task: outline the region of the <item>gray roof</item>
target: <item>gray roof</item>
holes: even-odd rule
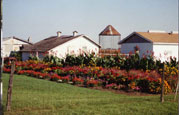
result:
[[[83,35],[71,36],[65,35],[63,35],[59,37],[57,36],[52,36],[43,40],[40,41],[32,45],[24,45],[22,50],[20,51],[25,52],[34,52],[32,51],[44,52],[48,51],[64,43],[79,37],[82,36],[99,47],[100,47],[99,45],[87,37]]]

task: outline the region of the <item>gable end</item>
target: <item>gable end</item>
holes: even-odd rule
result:
[[[152,43],[148,41],[142,37],[135,34],[134,34],[127,39],[122,42],[124,43]]]

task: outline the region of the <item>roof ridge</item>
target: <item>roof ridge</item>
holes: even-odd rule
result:
[[[23,50],[21,51],[29,51],[35,49],[37,51],[41,51],[45,52],[58,46],[59,45],[60,45],[74,39],[78,39],[79,37],[83,37],[87,39],[93,43],[99,46],[100,47],[99,45],[86,36],[82,34],[81,35],[71,36],[70,37],[68,36],[64,37],[66,36],[62,37],[64,36],[59,37],[55,36],[57,37],[52,36],[42,40],[36,43],[30,48],[28,48],[30,49],[26,48]]]

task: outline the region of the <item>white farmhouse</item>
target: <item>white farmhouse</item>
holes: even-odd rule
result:
[[[101,47],[101,49],[118,49],[120,48],[118,44],[118,43],[121,39],[121,35],[113,26],[109,25],[99,34],[99,43]]]
[[[28,41],[24,40],[21,39],[13,36],[14,37],[11,37],[3,38],[2,46],[3,54],[2,53],[3,57],[9,57],[12,52],[16,52],[20,51],[21,46],[26,44],[31,45],[32,45],[32,43]]]
[[[39,58],[43,58],[45,53],[46,54],[47,54],[56,56],[60,58],[65,58],[67,54],[73,55],[77,55],[81,54],[85,52],[88,53],[92,53],[93,51],[96,55],[99,51],[100,46],[96,43],[93,41],[88,37],[84,35],[77,35],[77,32],[75,31],[74,30],[73,35],[61,35],[61,32],[57,32],[57,36],[53,36],[40,41],[32,45],[25,45],[23,49],[21,50],[22,54],[22,60],[26,60],[29,58],[30,54],[33,54],[39,57]]]
[[[127,54],[132,51],[134,54],[134,49],[137,45],[138,46],[140,50],[140,57],[141,57],[145,55],[151,55],[152,52],[153,54],[156,59],[160,59],[163,61],[169,60],[170,56],[175,57],[176,57],[178,61],[178,32],[175,32],[173,31],[169,33],[161,31],[150,31],[146,32],[134,32],[125,38],[121,41],[118,43],[121,44],[121,53]]]

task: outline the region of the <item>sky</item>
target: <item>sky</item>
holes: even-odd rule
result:
[[[51,36],[55,36],[57,31],[61,31],[63,35],[72,35],[72,32],[76,30],[80,34],[85,34],[93,40],[98,43],[99,39],[99,33],[108,25],[112,25],[121,35],[122,39],[130,34],[135,31],[139,32],[145,32],[149,30],[161,30],[169,32],[172,31],[178,31],[178,0],[3,0],[3,37],[15,36],[22,39],[26,40],[31,36],[31,42],[37,42],[41,40]]]

